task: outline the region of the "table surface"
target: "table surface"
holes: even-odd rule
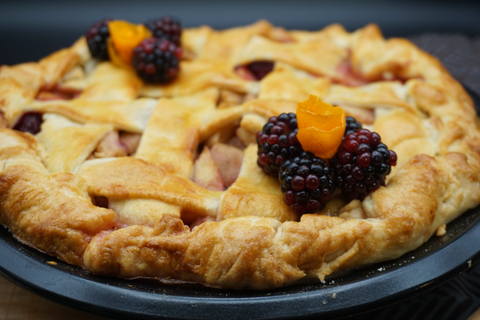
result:
[[[77,320],[83,319],[96,320],[101,320],[106,318],[93,315],[61,305],[36,295],[11,283],[7,280],[1,277],[0,278],[0,320],[22,320],[26,319],[47,320],[58,320],[62,319]]]
[[[76,320],[86,319],[93,320],[107,320],[107,318],[94,315],[70,308],[51,301],[47,299],[43,298],[13,284],[0,276],[0,320],[28,320],[32,319],[41,320],[65,320],[63,319]],[[382,314],[382,310],[371,313],[358,317],[362,319],[381,319],[385,318]],[[470,315],[467,320],[480,320],[480,307],[475,312]]]

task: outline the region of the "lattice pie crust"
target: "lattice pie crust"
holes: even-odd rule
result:
[[[385,40],[377,26],[371,24],[350,34],[337,24],[316,32],[288,31],[261,21],[249,26],[217,31],[206,26],[183,30],[182,41],[185,55],[178,78],[168,85],[146,85],[131,70],[92,59],[84,38],[79,39],[72,47],[56,52],[38,62],[0,67],[0,109],[2,113],[0,135],[0,223],[8,227],[19,241],[94,273],[128,278],[143,277],[156,278],[166,282],[190,282],[219,287],[264,289],[292,284],[297,281],[321,279],[337,271],[395,258],[418,247],[444,225],[480,202],[480,137],[479,124],[471,99],[459,83],[453,79],[437,60],[404,39]],[[385,185],[361,201],[346,202],[338,195],[318,214],[295,215],[283,201],[278,181],[262,173],[256,162],[255,134],[271,116],[284,112],[294,112],[299,101],[306,100],[311,93],[338,107],[381,135],[383,141],[398,154],[398,163]],[[197,160],[205,146],[220,149],[219,156],[225,158],[227,176],[233,161],[242,161],[239,175],[225,179],[226,190],[213,190],[194,182],[195,176],[208,174]],[[43,113],[42,130],[36,136],[11,129],[25,112]],[[257,61],[275,61],[274,70],[259,82],[242,78],[242,66]],[[71,99],[46,99],[60,89],[78,93]]]

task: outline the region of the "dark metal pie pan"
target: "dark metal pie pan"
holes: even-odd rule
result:
[[[283,319],[292,318],[316,318],[329,319],[353,315],[385,307],[408,299],[434,288],[470,268],[480,260],[480,205],[448,224],[447,234],[441,237],[434,236],[419,248],[395,260],[380,263],[327,279],[324,283],[302,284],[266,291],[247,291],[221,290],[192,285],[167,285],[154,280],[130,280],[94,275],[79,268],[67,264],[20,243],[4,228],[0,226],[0,273],[9,280],[35,293],[69,306],[95,314],[118,319]],[[478,96],[474,96],[477,111],[480,105]],[[48,264],[55,260],[56,265]]]

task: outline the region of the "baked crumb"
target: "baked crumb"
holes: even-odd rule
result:
[[[446,234],[446,224],[443,224],[437,228],[436,232],[436,236],[440,237]]]

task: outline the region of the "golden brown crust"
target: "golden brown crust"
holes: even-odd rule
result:
[[[301,279],[322,279],[333,272],[398,257],[422,244],[442,226],[480,203],[480,131],[472,101],[460,84],[452,78],[436,59],[402,38],[385,40],[377,26],[369,25],[352,33],[337,24],[316,32],[286,31],[261,21],[251,26],[219,31],[206,27],[185,30],[182,39],[188,60],[182,61],[179,78],[167,85],[144,85],[133,71],[91,59],[84,38],[38,62],[0,68],[0,111],[8,126],[13,127],[23,112],[38,111],[46,115],[42,130],[36,137],[7,129],[0,129],[0,222],[8,227],[19,240],[95,273],[125,277],[149,277],[165,280],[173,279],[218,287],[262,289],[287,285]],[[256,164],[255,134],[271,116],[295,111],[297,103],[312,93],[352,114],[382,136],[382,141],[397,152],[398,164],[389,177],[387,184],[360,201],[347,202],[337,195],[320,214],[296,215],[284,204],[278,182],[262,173]],[[189,180],[200,143],[211,144],[234,132],[246,145],[239,177],[226,191],[211,191]],[[105,133],[122,130],[143,135],[134,156],[88,160]],[[247,81],[234,71],[238,67],[259,60],[275,60],[274,70],[260,81]],[[81,95],[71,100],[38,101],[37,92],[54,86],[81,89]],[[100,198],[109,209],[94,206]]]
[[[82,255],[92,237],[102,230],[114,227],[116,223],[114,211],[96,207],[88,200],[85,183],[80,177],[67,173],[62,173],[50,175],[34,153],[31,136],[17,133],[7,129],[0,131],[0,135],[3,141],[10,140],[10,144],[0,150],[2,172],[0,176],[0,221],[10,229],[19,240],[48,253],[56,255],[63,260],[76,265],[82,265]]]

